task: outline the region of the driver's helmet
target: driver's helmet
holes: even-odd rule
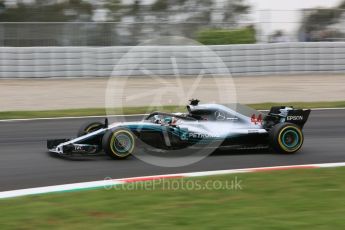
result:
[[[172,126],[176,125],[176,124],[178,120],[179,119],[173,116],[170,117],[165,117],[164,120],[164,124],[168,125],[172,125]]]
[[[165,117],[164,119],[164,123],[167,124],[171,124],[172,120],[172,117]]]
[[[161,117],[158,115],[154,115],[153,119],[154,117],[153,121],[154,119],[154,123],[159,124],[163,123],[162,122]]]

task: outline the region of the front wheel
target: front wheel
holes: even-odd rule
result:
[[[77,136],[79,137],[95,131],[100,129],[104,127],[104,124],[100,122],[87,122],[82,125],[78,131]]]
[[[304,137],[302,131],[300,127],[294,124],[290,123],[282,123],[275,125],[270,131],[269,135],[269,139],[271,147],[277,152],[282,153],[294,153],[298,151],[302,146],[304,139]]]
[[[117,129],[108,130],[104,135],[102,141],[102,147],[105,153],[111,157],[115,159],[122,159],[126,158],[131,155],[134,151],[135,147],[135,137],[133,133],[129,130],[124,128],[115,128]]]

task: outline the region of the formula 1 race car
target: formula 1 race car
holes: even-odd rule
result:
[[[301,148],[304,140],[302,129],[308,118],[311,111],[299,109],[287,106],[275,106],[266,114],[243,105],[237,104],[228,106],[216,104],[199,104],[199,100],[191,100],[186,113],[173,113],[153,112],[141,121],[135,122],[125,122],[109,124],[106,118],[104,123],[98,122],[87,123],[81,127],[76,138],[72,139],[56,139],[47,141],[48,150],[59,155],[94,155],[104,153],[115,159],[122,159],[136,153],[141,148],[150,147],[161,151],[180,150],[192,147],[201,148],[205,147],[224,148],[270,148],[279,153],[295,153]]]

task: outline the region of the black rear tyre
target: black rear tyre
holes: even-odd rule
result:
[[[270,145],[273,149],[275,151],[279,153],[294,153],[298,151],[302,146],[304,141],[304,137],[302,131],[300,127],[294,124],[290,123],[280,123],[276,125],[270,130],[269,137]]]
[[[134,134],[129,130],[124,128],[114,128],[116,129],[108,130],[104,135],[102,141],[102,147],[105,153],[114,159],[124,159],[128,157],[133,153],[135,149],[136,141]]]
[[[78,137],[82,136],[95,131],[100,129],[104,127],[104,124],[100,122],[88,122],[84,124],[80,127],[80,128],[77,134]]]

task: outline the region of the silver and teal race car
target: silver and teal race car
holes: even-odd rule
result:
[[[218,149],[219,148],[242,149],[270,148],[276,152],[283,153],[295,153],[301,148],[304,140],[302,129],[308,118],[311,111],[285,106],[275,106],[266,114],[240,104],[223,105],[217,104],[199,104],[199,100],[191,100],[186,113],[174,113],[154,112],[146,116],[143,120],[136,122],[123,122],[108,124],[108,118],[103,122],[93,122],[83,125],[78,132],[78,137],[71,139],[63,139],[47,140],[48,151],[64,156],[83,155],[93,155],[106,154],[115,159],[123,159],[142,150],[164,152],[174,151],[174,152],[204,148]]]

